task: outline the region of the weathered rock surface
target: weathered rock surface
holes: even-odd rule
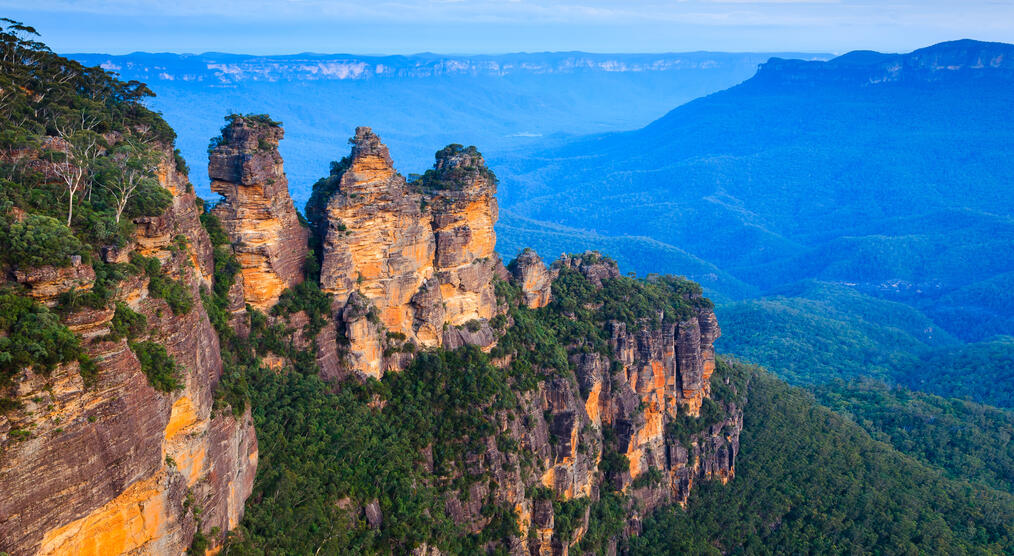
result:
[[[743,412],[732,403],[720,406],[721,418],[680,440],[666,430],[680,415],[696,415],[710,392],[709,383],[715,364],[712,342],[721,334],[711,309],[700,309],[690,318],[676,324],[653,327],[647,322],[632,329],[615,320],[605,323],[612,357],[576,349],[570,358],[575,374],[540,381],[535,390],[520,396],[520,406],[503,414],[490,417],[500,426],[481,453],[469,457],[469,472],[478,475],[488,473],[493,480],[473,485],[464,496],[452,495],[445,504],[452,519],[476,532],[489,522],[480,509],[488,499],[514,510],[520,535],[507,548],[511,554],[552,555],[569,554],[588,529],[589,512],[579,516],[568,539],[561,538],[556,529],[553,499],[533,493],[533,487],[547,487],[556,498],[598,500],[607,483],[623,490],[638,502],[627,509],[630,534],[638,532],[641,519],[655,508],[672,503],[684,504],[696,482],[708,480],[726,481],[734,476]],[[583,273],[591,281],[599,283],[620,276],[615,264],[593,253],[564,258],[553,265],[556,271],[565,266]],[[606,473],[599,466],[606,451],[624,455],[629,462],[629,471]],[[513,283],[520,288],[531,273],[517,270],[539,260],[533,252],[511,265]],[[498,441],[507,438],[519,447],[516,453],[500,451]],[[653,470],[661,480],[638,480]],[[518,453],[527,454],[528,464],[520,467]],[[551,287],[551,280],[537,289]],[[557,276],[543,267],[542,272]]]
[[[231,241],[242,270],[246,302],[262,311],[274,305],[283,291],[302,282],[308,232],[301,224],[289,194],[281,158],[277,148],[284,131],[276,124],[249,117],[236,117],[223,129],[220,144],[210,152],[208,169],[212,189],[225,198],[213,211],[219,218]]]
[[[410,184],[395,170],[387,149],[369,127],[360,127],[353,138],[351,155],[333,166],[331,174],[315,186],[315,193],[307,207],[308,216],[321,244],[321,289],[336,296],[336,313],[346,314],[344,307],[355,297],[357,308],[348,313],[356,317],[352,322],[343,317],[343,330],[352,347],[347,361],[356,372],[377,376],[410,360],[398,348],[407,342],[424,347],[439,347],[450,337],[455,344],[477,342],[487,347],[494,340],[490,334],[446,334],[446,327],[480,326],[497,311],[492,277],[501,264],[495,253],[496,180],[476,150],[452,146],[439,151],[435,167],[418,183]],[[372,313],[374,322],[365,320]]]
[[[451,326],[461,326],[469,321],[492,318],[495,310],[495,297],[493,289],[494,266],[501,264],[495,253],[495,236],[494,225],[498,217],[498,207],[496,199],[496,178],[486,166],[483,158],[474,147],[464,148],[458,145],[451,145],[437,152],[435,166],[419,180],[419,185],[430,208],[431,224],[436,243],[434,267],[445,309],[444,322]]]
[[[90,265],[82,263],[80,256],[75,256],[68,266],[61,267],[51,266],[13,270],[13,276],[17,282],[27,287],[27,295],[39,302],[49,306],[55,305],[61,293],[74,291],[81,292],[91,290],[95,277],[94,271]]]
[[[164,300],[150,296],[144,276],[124,280],[116,297],[147,318],[151,339],[163,345],[184,371],[183,389],[169,394],[152,389],[126,339],[108,340],[113,310],[81,309],[64,317],[65,324],[83,339],[83,347],[100,368],[94,385],[85,386],[75,363],[57,368],[49,377],[26,371],[15,377],[13,396],[23,406],[0,416],[0,538],[0,550],[14,554],[179,554],[186,550],[199,527],[207,535],[217,526],[219,534],[211,540],[217,545],[242,516],[244,501],[251,491],[257,460],[257,444],[249,412],[237,419],[230,413],[212,412],[213,390],[222,372],[218,339],[198,298],[198,289],[212,274],[210,243],[197,218],[193,192],[171,164],[171,149],[159,171],[160,183],[174,194],[172,206],[159,218],[139,220],[135,240],[139,252],[161,259],[165,272],[184,283],[196,301],[190,311],[175,316]],[[188,245],[182,250],[172,238],[186,236]],[[191,509],[203,508],[199,521]]]
[[[374,307],[379,320],[388,331],[418,340],[422,345],[437,346],[442,322],[416,323],[416,310],[411,301],[433,275],[435,244],[428,215],[423,212],[421,195],[410,190],[404,178],[395,171],[387,149],[369,128],[359,127],[352,141],[352,151],[347,168],[333,177],[339,180],[335,191],[326,202],[327,233],[323,238],[321,289],[334,294],[339,303],[345,303],[353,292],[357,292]],[[379,368],[383,362],[375,361],[369,364]]]
[[[555,277],[555,273],[549,270],[535,251],[531,249],[526,249],[512,261],[509,269],[514,280],[520,287],[526,306],[534,309],[546,306],[551,300],[552,282]]]

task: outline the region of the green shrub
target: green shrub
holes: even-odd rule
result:
[[[565,501],[554,501],[554,536],[562,541],[566,546],[570,542],[574,530],[582,523],[585,512],[589,505],[589,498],[576,498]]]
[[[185,176],[189,176],[189,168],[179,148],[175,148],[173,153],[176,170],[181,174]]]
[[[0,293],[0,386],[8,384],[13,375],[23,368],[32,368],[35,372],[49,373],[59,364],[71,362],[80,359],[87,360],[80,347],[78,337],[61,323],[58,316],[33,300],[29,298],[10,293]]]
[[[130,256],[132,265],[143,270],[149,279],[148,290],[153,297],[160,298],[166,301],[174,315],[186,314],[192,308],[193,298],[188,288],[181,281],[170,278],[163,272],[161,264],[157,258],[147,258],[133,251]]]
[[[50,265],[59,266],[70,266],[70,255],[81,255],[86,250],[69,228],[55,218],[31,213],[22,221],[13,223],[5,230],[0,229],[0,255],[7,263],[24,268]]]
[[[110,325],[110,330],[109,339],[114,340],[118,340],[125,337],[132,340],[140,336],[145,332],[147,321],[145,316],[135,312],[123,302],[117,302],[115,312]]]
[[[653,487],[663,483],[663,476],[661,471],[655,467],[649,467],[647,470],[637,476],[634,480],[631,485],[634,488]]]
[[[159,391],[168,392],[182,389],[184,385],[182,381],[182,372],[174,360],[167,352],[164,346],[153,341],[131,342],[130,347],[137,357],[150,385]]]

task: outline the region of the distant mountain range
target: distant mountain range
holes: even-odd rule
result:
[[[719,299],[752,297],[808,278],[837,283],[870,295],[911,304],[954,336],[970,341],[1014,332],[1014,303],[1009,292],[1014,284],[1014,118],[1014,45],[957,40],[901,55],[855,52],[828,61],[772,60],[762,65],[756,76],[740,85],[685,104],[639,131],[597,135],[526,151],[500,162],[504,219],[501,249],[509,252],[522,242],[554,250],[569,238],[582,237],[582,248],[602,246],[624,254],[639,272],[683,272],[700,281]],[[677,249],[684,254],[680,260],[670,256]]]
[[[179,133],[179,144],[192,169],[191,176],[200,193],[208,197],[205,146],[223,125],[222,117],[231,112],[268,113],[285,124],[286,136],[281,145],[294,198],[301,210],[313,183],[329,171],[325,161],[340,158],[356,125],[371,125],[388,144],[403,173],[421,173],[431,165],[435,151],[452,142],[475,144],[489,157],[548,138],[631,129],[645,125],[679,104],[739,83],[754,74],[758,65],[774,56],[827,59],[829,54],[755,53],[596,54],[569,52],[470,56],[423,54],[408,56],[367,56],[332,54],[303,54],[287,56],[256,56],[214,53],[196,54],[133,53],[128,55],[72,54],[68,57],[119,73],[122,78],[147,82],[159,96],[150,102]]]
[[[98,65],[123,76],[155,83],[162,81],[183,81],[230,84],[254,81],[310,81],[425,78],[456,76],[556,75],[592,72],[623,73],[669,73],[681,71],[720,70],[760,63],[774,56],[804,57],[810,59],[827,59],[825,54],[773,53],[747,54],[708,52],[646,54],[610,54],[575,52],[555,52],[460,56],[426,53],[404,56],[371,56],[307,53],[291,55],[259,56],[211,52],[200,54],[137,53],[125,55],[75,53],[68,56],[87,65]]]

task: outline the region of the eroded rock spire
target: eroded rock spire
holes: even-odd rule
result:
[[[246,303],[264,311],[274,305],[284,290],[302,281],[308,232],[300,223],[288,191],[288,184],[278,150],[278,143],[284,133],[279,124],[264,116],[233,116],[209,156],[209,174],[212,190],[222,195],[225,199],[213,209],[230,238],[242,269]]]
[[[496,180],[475,148],[452,145],[438,152],[436,163],[420,180],[409,184],[394,168],[387,149],[369,127],[359,127],[351,141],[351,155],[332,165],[331,175],[317,183],[306,211],[321,244],[321,289],[334,295],[340,308],[355,301],[345,332],[350,344],[351,366],[360,372],[378,376],[387,368],[398,368],[406,361],[407,344],[425,347],[456,346],[468,343],[489,346],[494,340],[487,324],[496,307],[492,278],[500,262],[495,253]],[[358,321],[372,317],[374,327]],[[375,353],[389,354],[378,359]],[[389,345],[392,337],[399,345]]]

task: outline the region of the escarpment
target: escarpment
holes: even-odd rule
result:
[[[571,336],[567,344],[568,361],[573,371],[541,383],[528,408],[530,423],[541,411],[546,433],[539,426],[522,434],[519,442],[541,456],[536,483],[551,490],[560,501],[588,500],[592,506],[614,487],[638,503],[628,507],[628,521],[636,528],[639,517],[664,504],[685,504],[696,480],[728,480],[734,476],[746,393],[727,383],[729,376],[716,376],[713,343],[720,333],[712,308],[694,284],[666,277],[644,289],[632,287],[635,281],[620,275],[614,263],[595,253],[560,258],[546,273],[559,282],[554,289],[554,303],[538,312],[562,311],[576,321],[596,323],[597,331]],[[533,554],[566,554],[569,546],[577,546],[590,525],[588,514],[579,515],[579,525],[571,531],[569,542],[554,529],[553,508],[534,500],[517,501],[520,531],[534,531],[526,548]],[[521,305],[532,305],[530,268],[539,259],[528,251],[510,264]],[[620,294],[624,302],[639,306],[633,318],[627,310],[613,315],[609,300]],[[713,399],[711,380],[718,380],[723,399]],[[664,291],[666,301],[652,297]]]
[[[0,488],[15,495],[0,499],[0,549],[14,554],[158,554],[213,549],[224,542],[255,549],[270,541],[283,552],[451,554],[502,551],[513,554],[617,553],[650,511],[671,504],[684,504],[698,482],[734,477],[747,386],[733,368],[715,359],[713,344],[721,330],[698,285],[675,277],[631,278],[598,253],[564,256],[548,266],[527,249],[505,268],[495,251],[496,181],[476,148],[451,145],[437,152],[434,167],[410,183],[396,172],[386,148],[369,128],[357,128],[350,154],[314,187],[305,228],[292,209],[276,147],[282,130],[266,116],[233,116],[212,152],[209,172],[224,200],[206,212],[169,151],[161,146],[154,176],[167,196],[165,209],[132,217],[129,237],[72,252],[48,267],[5,266],[2,294],[12,287],[32,311],[50,311],[83,348],[52,368],[21,367],[4,391]],[[250,404],[266,438],[261,459]],[[10,209],[3,222],[28,219],[21,209]]]
[[[249,116],[235,116],[223,130],[217,145],[210,151],[208,168],[212,190],[222,195],[224,200],[213,209],[233,242],[233,249],[241,264],[246,302],[263,311],[274,305],[283,291],[302,282],[307,238],[307,232],[300,222],[289,194],[281,157],[276,149],[284,131],[278,124],[265,117]]]
[[[251,414],[214,411],[214,391],[222,372],[219,339],[200,300],[200,288],[210,286],[213,270],[211,245],[199,219],[195,196],[186,177],[176,169],[171,148],[157,147],[156,185],[169,193],[168,206],[157,216],[136,217],[132,224],[134,230],[124,244],[104,246],[90,253],[85,249],[64,267],[17,268],[6,276],[26,285],[31,296],[48,305],[78,341],[82,351],[78,361],[64,362],[47,371],[34,366],[19,369],[2,388],[4,405],[0,429],[0,551],[16,554],[164,554],[184,552],[199,537],[209,546],[219,545],[239,522],[254,479],[258,453]],[[167,372],[167,382],[153,382],[150,375]],[[0,284],[0,290],[9,291],[9,282]],[[120,326],[132,321],[129,333]]]

